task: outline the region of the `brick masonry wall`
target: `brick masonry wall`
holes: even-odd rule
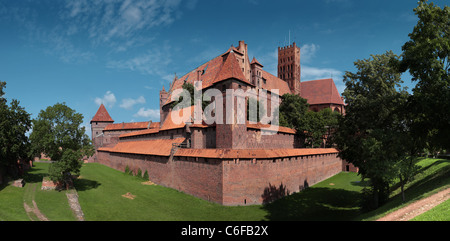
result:
[[[262,135],[261,130],[255,129],[247,129],[247,141],[246,145],[248,149],[266,149],[289,148],[295,148],[296,146],[295,139],[295,135],[286,133],[278,133],[274,135]]]
[[[342,168],[342,161],[334,154],[326,154],[322,155],[317,155],[303,156],[288,158],[266,159],[250,159],[240,160],[236,159],[223,162],[223,205],[246,205],[266,203],[273,201],[273,200],[291,193],[300,191],[305,188],[341,172]]]
[[[159,185],[172,188],[200,198],[225,205],[246,205],[267,203],[291,193],[300,191],[305,188],[332,176],[342,171],[343,164],[341,159],[337,157],[335,153],[329,154],[270,159],[234,159],[226,160],[199,158],[176,157],[172,160],[166,157],[113,153],[98,151],[98,162],[123,172],[127,165],[135,174],[140,168],[143,174],[147,169],[150,180]]]
[[[176,189],[185,193],[210,201],[218,203],[222,203],[222,162],[219,160],[200,158],[194,158],[176,157],[172,160],[169,160],[169,157],[159,156],[150,156],[105,152],[100,150],[97,155],[98,162],[105,165],[120,171],[125,171],[126,166],[136,174],[140,168],[143,174],[146,170],[149,175],[149,180],[159,185]]]

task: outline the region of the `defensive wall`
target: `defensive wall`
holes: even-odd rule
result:
[[[330,148],[308,149],[272,149],[268,150],[256,149],[239,150],[227,149],[178,149],[172,154],[163,148],[159,148],[159,153],[143,153],[139,154],[121,153],[120,149],[100,148],[96,156],[97,162],[124,172],[127,166],[136,174],[139,168],[143,174],[146,170],[151,181],[159,185],[175,189],[197,197],[224,205],[247,205],[268,203],[279,198],[302,190],[307,187],[332,176],[342,171],[344,166],[342,160],[338,158],[336,149]]]

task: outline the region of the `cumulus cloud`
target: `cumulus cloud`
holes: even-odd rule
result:
[[[331,68],[321,68],[313,67],[302,65],[301,70],[301,79],[304,80],[324,79],[325,78],[342,78],[343,73],[341,71]]]
[[[143,107],[141,108],[140,108],[138,112],[134,115],[134,117],[138,117],[151,118],[159,119],[160,115],[160,110],[158,109],[147,109]]]
[[[315,44],[306,44],[302,46],[301,47],[301,60],[303,63],[307,63],[310,62],[313,57],[315,57],[315,53],[319,50],[320,46]]]
[[[146,102],[145,98],[142,96],[141,96],[136,99],[129,98],[123,99],[121,105],[120,103],[120,107],[124,108],[125,109],[131,109],[134,105],[139,104],[145,104]]]
[[[107,91],[105,95],[101,98],[100,97],[96,97],[95,100],[94,100],[97,105],[101,105],[103,103],[105,106],[110,108],[113,107],[116,102],[116,98],[114,94],[110,91]]]

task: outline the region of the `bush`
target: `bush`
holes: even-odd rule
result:
[[[125,169],[125,172],[124,173],[129,175],[133,175],[132,171],[129,167],[128,164]]]
[[[144,172],[143,179],[148,180],[149,180],[149,176],[147,170]]]

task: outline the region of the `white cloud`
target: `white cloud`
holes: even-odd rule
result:
[[[95,44],[101,44],[114,42],[118,40],[129,39],[139,36],[141,31],[150,29],[156,26],[162,26],[170,24],[180,16],[179,12],[181,0],[170,0],[166,1],[158,0],[139,0],[133,1],[129,0],[123,1],[99,1],[73,0],[67,2],[65,10],[60,13],[62,18],[70,23],[75,23],[81,28],[87,32]],[[188,5],[194,7],[195,5]]]
[[[325,78],[342,78],[343,73],[341,71],[331,68],[321,68],[313,67],[302,65],[301,68],[301,79],[304,80],[324,79]]]
[[[157,75],[166,80],[168,79],[168,75],[166,71],[167,68],[172,61],[170,53],[170,46],[166,44],[161,48],[156,48],[149,50],[145,53],[126,60],[112,60],[107,62],[106,67],[113,69],[120,69],[125,70],[138,71],[145,75]]]
[[[134,117],[138,117],[151,118],[159,119],[160,115],[160,110],[158,109],[147,109],[143,107],[141,108],[140,108],[138,112],[134,115]]]
[[[306,63],[310,62],[313,57],[315,57],[315,53],[320,49],[320,46],[319,45],[311,44],[306,44],[302,46],[301,47],[301,59],[302,63]]]
[[[142,96],[141,96],[136,99],[129,98],[123,99],[121,105],[120,103],[120,107],[124,108],[125,109],[131,109],[134,105],[139,104],[145,104],[146,102],[145,98]]]
[[[94,100],[97,105],[101,105],[103,103],[105,106],[110,108],[113,107],[116,102],[116,98],[114,94],[110,91],[107,91],[105,95],[101,98],[100,97],[96,97],[95,100]]]

